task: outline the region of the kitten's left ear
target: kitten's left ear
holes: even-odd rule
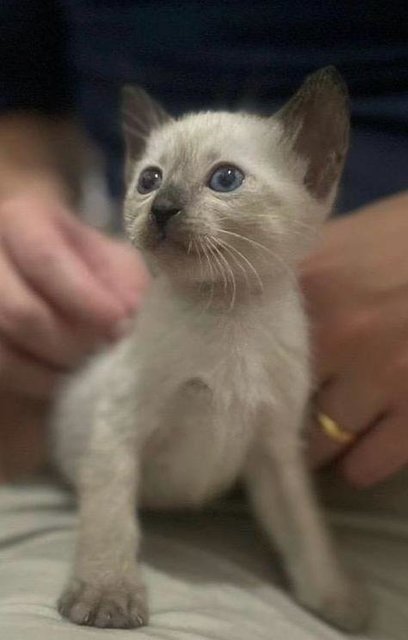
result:
[[[325,199],[332,191],[339,181],[348,147],[349,133],[349,112],[347,88],[340,75],[334,67],[326,67],[308,76],[299,90],[289,102],[275,116],[283,127],[283,143],[307,162],[303,181],[313,196],[320,200]]]
[[[126,85],[122,90],[122,108],[121,106],[123,132],[126,145],[126,158],[125,173],[126,183],[129,183],[131,176],[131,169],[133,165],[141,156],[145,148],[147,140],[152,130],[168,122],[172,119],[162,107],[141,88],[130,85]]]

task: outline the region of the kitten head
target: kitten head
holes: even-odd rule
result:
[[[123,116],[127,152],[126,175],[128,188],[125,203],[125,226],[131,241],[143,250],[173,279],[212,282],[234,281],[255,284],[286,272],[304,255],[319,224],[330,212],[343,166],[348,144],[349,122],[347,95],[341,78],[333,68],[326,68],[309,76],[294,97],[274,116],[265,118],[240,113],[212,112],[193,114],[174,120],[141,89],[126,88],[124,93]]]

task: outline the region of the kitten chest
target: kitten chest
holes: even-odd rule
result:
[[[250,387],[255,384],[254,362],[247,363],[240,358],[222,357],[222,351],[213,359],[207,349],[206,355],[202,354],[195,372],[191,371],[188,379],[181,383],[163,407],[159,425],[146,444],[143,454],[142,493],[142,503],[155,508],[189,507],[201,505],[230,487],[239,476],[244,466],[256,430],[254,394]]]

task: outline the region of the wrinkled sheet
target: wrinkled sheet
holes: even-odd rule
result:
[[[54,605],[67,577],[74,547],[77,518],[75,503],[71,495],[54,484],[32,481],[26,484],[0,488],[0,636],[1,640],[116,639],[135,637],[139,639],[223,640],[339,640],[346,637],[321,622],[297,606],[283,588],[278,558],[266,543],[247,511],[246,506],[239,499],[223,500],[203,514],[143,514],[144,539],[142,556],[145,576],[150,593],[151,621],[148,627],[130,631],[100,630],[75,626],[60,617]],[[373,601],[372,628],[358,639],[407,640],[408,633],[408,476],[404,474],[374,492],[354,493],[330,485],[331,519],[344,560],[362,577]]]

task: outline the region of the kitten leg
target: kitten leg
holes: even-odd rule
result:
[[[90,450],[86,455],[79,482],[80,522],[73,575],[58,603],[59,612],[77,624],[101,627],[128,628],[141,626],[147,622],[146,594],[137,560],[140,538],[139,526],[136,513],[137,489],[139,478],[139,462],[135,438],[129,429],[127,433],[116,409],[99,413],[93,428]],[[126,413],[121,406],[123,417]]]
[[[287,570],[297,599],[300,603],[330,623],[346,631],[358,631],[365,626],[367,619],[367,608],[364,595],[346,575],[337,559],[334,546],[314,496],[310,478],[303,457],[299,429],[290,424],[288,419],[276,422],[276,414],[266,411],[263,415],[258,439],[248,461],[246,477],[250,497],[256,513],[264,528],[283,554]]]

